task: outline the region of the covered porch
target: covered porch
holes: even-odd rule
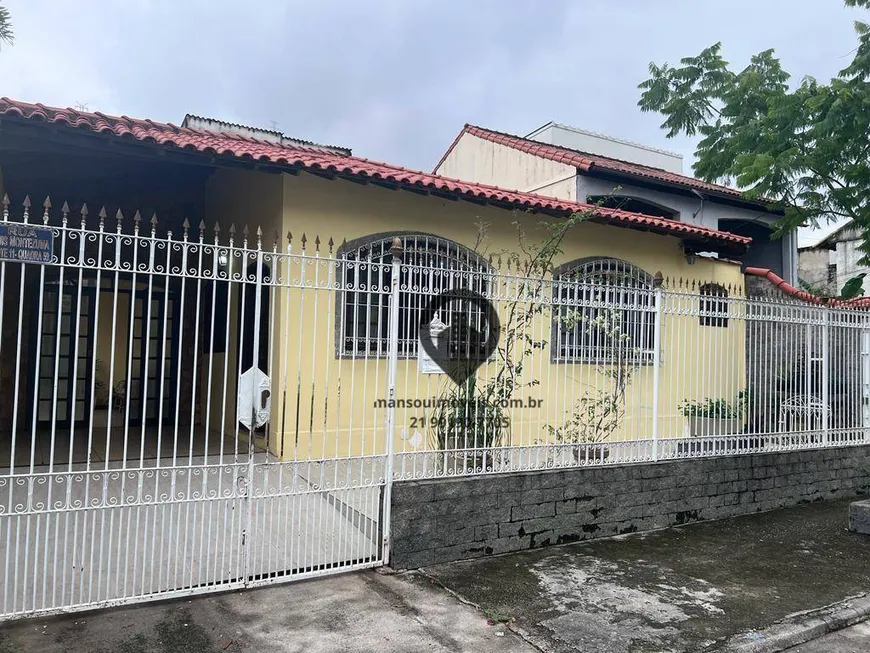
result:
[[[227,188],[219,163],[180,152],[171,154],[142,142],[121,143],[91,133],[81,134],[43,124],[4,120],[0,126],[0,193],[3,223],[51,228],[57,265],[34,265],[8,260],[0,265],[0,386],[8,399],[0,404],[0,468],[12,473],[81,468],[158,466],[196,460],[235,458],[268,449],[268,429],[259,429],[253,443],[236,419],[237,377],[253,365],[255,276],[247,276],[250,260],[211,245],[220,240],[247,244],[259,224],[280,221],[280,203],[259,202],[262,213],[239,210],[247,195],[258,195],[270,176],[251,173],[252,187]],[[268,339],[264,337],[257,356],[259,368],[269,368]],[[262,336],[268,328],[268,299],[258,326]]]

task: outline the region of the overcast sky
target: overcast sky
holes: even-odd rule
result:
[[[288,135],[353,148],[354,154],[429,171],[466,121],[521,135],[552,120],[683,153],[688,174],[694,144],[684,139],[667,140],[659,128],[660,116],[639,112],[637,84],[645,78],[648,62],[674,62],[722,40],[725,58],[742,67],[754,52],[773,47],[796,78],[809,74],[825,80],[849,63],[855,43],[852,21],[866,12],[844,8],[840,0],[556,0],[544,1],[494,0],[244,0],[87,0],[75,3],[50,0],[0,0],[10,10],[16,35],[15,46],[0,50],[0,96],[53,105],[85,104],[91,110],[179,123],[187,112],[258,126],[276,127]]]

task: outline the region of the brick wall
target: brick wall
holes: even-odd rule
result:
[[[402,569],[652,529],[698,521],[724,518],[820,500],[852,496],[870,481],[870,446],[663,462],[658,463],[399,482],[393,484],[391,567]]]

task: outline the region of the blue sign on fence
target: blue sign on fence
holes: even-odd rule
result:
[[[53,250],[53,231],[49,228],[22,224],[0,223],[0,260],[5,260],[44,264],[52,261]]]

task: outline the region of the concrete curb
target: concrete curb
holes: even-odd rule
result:
[[[819,609],[793,614],[765,629],[741,634],[730,638],[723,644],[710,650],[719,653],[776,653],[866,620],[870,615],[870,594],[861,594]]]

